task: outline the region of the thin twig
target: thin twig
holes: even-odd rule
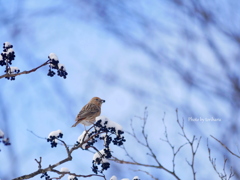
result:
[[[218,142],[229,152],[233,155],[237,157],[238,158],[240,158],[240,156],[232,152],[226,145],[216,138],[214,136],[210,135],[210,136]]]
[[[28,129],[26,130],[28,131],[34,135],[35,136],[41,139],[45,139],[46,141],[47,138],[42,137],[38,135],[32,131]]]
[[[232,167],[231,166],[230,171],[229,177],[227,174],[225,169],[227,161],[227,158],[224,158],[223,171],[223,173],[221,173],[217,170],[216,163],[216,158],[212,158],[211,154],[211,150],[208,143],[208,139],[207,141],[207,145],[209,157],[209,161],[210,161],[214,170],[218,175],[221,179],[222,180],[229,180],[236,174],[233,171]]]
[[[47,65],[48,63],[49,65],[49,60],[47,61],[41,65],[37,67],[27,71],[24,71],[19,73],[13,74],[9,74],[7,73],[1,76],[0,75],[0,80],[1,78],[10,77],[14,77],[24,74],[28,74],[34,72],[40,68]]]
[[[149,167],[153,168],[162,169],[164,170],[173,176],[178,180],[180,180],[180,178],[173,172],[169,170],[163,166],[162,165],[160,166],[153,165],[140,163],[138,162],[133,162],[122,160],[119,159],[113,156],[112,157],[110,160],[121,164],[126,164],[137,165],[145,167]]]
[[[193,179],[196,180],[196,173],[194,165],[195,163],[195,158],[197,151],[198,150],[201,139],[201,135],[197,143],[197,145],[195,149],[194,148],[194,142],[198,140],[197,139],[194,135],[191,141],[190,139],[189,139],[186,134],[184,128],[184,120],[183,118],[182,123],[180,123],[178,115],[178,109],[176,109],[177,122],[180,128],[181,128],[182,134],[180,132],[180,135],[184,137],[187,141],[187,144],[189,144],[191,148],[192,156],[191,162],[190,162],[186,159],[187,164],[191,167],[193,175]]]
[[[106,178],[104,174],[100,175],[96,174],[80,175],[74,173],[68,172],[62,172],[55,169],[52,169],[52,172],[54,172],[60,175],[59,177],[57,178],[54,179],[61,179],[59,178],[60,176],[62,179],[63,176],[69,174],[67,175],[72,175],[76,177],[83,177],[84,178],[97,176],[95,177],[101,177],[105,179],[106,180]],[[53,179],[52,177],[51,179]]]
[[[127,154],[127,156],[133,161],[129,161],[121,160],[115,157],[111,157],[113,158],[109,160],[111,160],[121,164],[126,164],[137,165],[145,167],[149,167],[154,168],[161,169],[165,171],[173,176],[178,180],[180,180],[180,178],[176,175],[174,171],[171,171],[163,166],[159,161],[156,155],[153,151],[149,144],[148,136],[145,131],[148,116],[147,109],[146,107],[145,109],[143,117],[137,117],[143,121],[143,124],[141,129],[141,133],[143,137],[143,140],[139,140],[141,139],[136,135],[135,130],[132,124],[132,120],[131,120],[130,124],[132,131],[132,133],[127,133],[130,135],[135,138],[136,141],[143,146],[147,148],[149,152],[148,155],[149,155],[154,159],[157,164],[158,165],[154,165],[146,164],[138,162],[130,155],[129,154],[126,149],[124,149]],[[179,152],[182,147],[178,147],[180,148],[176,151]]]
[[[39,162],[36,158],[35,160],[38,164],[38,168],[41,169],[42,168],[41,164],[42,160],[42,158],[41,156]]]
[[[57,170],[53,169],[56,167],[64,163],[72,160],[72,156],[71,155],[73,152],[74,151],[82,147],[83,145],[84,144],[100,134],[102,133],[97,133],[90,137],[86,140],[78,145],[79,146],[73,146],[70,150],[66,143],[62,140],[58,138],[56,139],[58,140],[63,144],[65,148],[67,153],[67,157],[64,159],[52,165],[50,165],[46,168],[42,169],[41,167],[41,163],[42,159],[41,157],[39,161],[35,159],[35,160],[38,164],[39,169],[36,171],[27,175],[25,175],[18,177],[12,180],[18,180],[29,179],[43,173],[50,171],[50,172],[54,172],[60,174],[60,176],[59,177],[55,177],[52,179],[59,179],[63,177],[62,175],[65,174],[73,175],[77,177],[85,177],[83,178],[95,176],[97,177],[101,177],[105,179],[106,180],[106,178],[104,174],[100,175],[96,174],[82,175],[78,175],[74,173],[66,172],[61,172]],[[38,137],[36,134],[30,131],[32,133],[36,136]],[[96,150],[96,149],[92,147],[92,148]],[[99,152],[98,149],[97,151]]]
[[[164,130],[165,139],[161,139],[161,138],[159,139],[165,142],[171,147],[173,156],[172,160],[173,170],[174,174],[175,172],[175,160],[176,156],[181,149],[183,147],[187,144],[189,143],[182,144],[181,147],[180,145],[176,151],[175,150],[175,146],[173,146],[168,137],[168,133],[167,128],[165,122],[165,112],[164,114],[164,118],[163,116],[162,121],[164,126],[165,132]]]
[[[127,157],[128,156],[133,162],[136,162],[134,158],[131,156],[123,144],[122,148],[125,152]]]
[[[140,171],[138,172],[143,172],[148,175],[153,179],[155,180],[159,180],[159,179],[153,176],[153,175],[146,171],[138,169],[139,170],[135,170],[131,169],[136,172]]]

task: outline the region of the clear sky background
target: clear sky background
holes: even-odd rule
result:
[[[181,131],[176,122],[176,107],[179,111],[179,118],[185,120],[185,130],[190,139],[194,136],[202,138],[195,160],[197,179],[218,179],[218,175],[214,171],[209,161],[206,144],[208,138],[213,155],[217,160],[218,168],[222,169],[224,156],[229,159],[227,170],[231,166],[235,167],[236,174],[235,179],[240,178],[239,159],[229,155],[226,150],[210,137],[210,134],[220,139],[234,151],[239,154],[240,87],[239,76],[240,19],[239,12],[240,4],[237,0],[223,1],[200,2],[179,0],[161,1],[151,1],[135,0],[118,2],[113,0],[105,1],[94,0],[84,1],[51,1],[10,0],[0,2],[0,43],[9,42],[14,46],[16,56],[12,66],[17,66],[21,71],[29,70],[40,65],[48,60],[48,55],[53,52],[57,55],[61,63],[65,65],[68,73],[67,80],[57,76],[51,77],[47,76],[48,67],[46,66],[28,75],[17,76],[15,82],[0,78],[0,127],[11,140],[12,145],[8,148],[0,144],[0,180],[9,179],[30,173],[37,170],[37,164],[34,159],[43,158],[43,167],[58,162],[67,156],[63,147],[51,148],[49,143],[28,131],[32,131],[40,137],[47,137],[51,131],[61,129],[64,135],[63,139],[69,144],[73,145],[84,129],[81,125],[75,128],[71,128],[76,116],[81,108],[94,96],[98,96],[107,101],[102,107],[102,115],[122,125],[125,131],[131,131],[129,120],[133,119],[134,127],[141,139],[142,121],[135,116],[142,116],[147,105],[149,114],[146,129],[151,146],[162,164],[171,169],[171,163],[172,157],[171,148],[159,138],[164,138],[164,127],[161,120],[166,112],[165,121],[171,142],[178,147],[187,141],[179,135]],[[138,176],[142,179],[150,179],[145,173],[132,171],[140,169],[148,171],[158,179],[175,179],[162,170],[112,163],[110,169],[105,173],[108,180],[113,174],[120,178]],[[73,172],[81,174],[91,174],[92,153],[79,150],[73,154],[73,160],[58,168],[67,167]],[[127,134],[125,146],[138,162],[157,165],[150,156],[146,155],[148,151]],[[192,179],[192,172],[186,161],[191,159],[190,146],[185,146],[176,158],[176,173],[183,179]],[[119,158],[129,160],[122,149],[114,147],[113,154]],[[190,117],[198,119],[213,118],[222,120],[215,122],[197,122],[189,121]],[[1,76],[5,68],[0,67]],[[40,179],[39,176],[32,179]]]

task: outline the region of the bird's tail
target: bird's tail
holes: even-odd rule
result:
[[[77,127],[75,126],[79,123],[77,121],[76,123],[71,126],[73,127]]]

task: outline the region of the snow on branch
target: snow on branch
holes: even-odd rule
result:
[[[7,146],[11,145],[10,140],[9,138],[4,138],[4,133],[0,128],[0,144],[1,142],[6,146]],[[1,148],[0,150],[1,152]]]
[[[112,180],[117,180],[119,179],[115,176],[113,176],[109,179]],[[137,176],[135,176],[135,178],[134,176],[132,180],[139,180],[141,179]],[[127,178],[122,178],[124,179],[120,179],[123,180],[131,180]]]
[[[15,80],[15,77],[24,74],[28,74],[34,72],[40,68],[44,66],[49,65],[49,70],[47,75],[51,77],[53,77],[56,73],[53,71],[55,70],[57,71],[57,75],[66,79],[66,78],[68,74],[64,65],[59,63],[59,60],[56,54],[52,53],[49,54],[48,59],[46,62],[39,66],[30,70],[26,71],[20,72],[20,69],[17,67],[10,66],[15,59],[15,53],[13,49],[13,44],[12,46],[9,42],[5,42],[4,44],[3,42],[3,51],[0,55],[0,66],[5,66],[5,74],[0,76],[0,80],[1,78],[5,78],[9,80]]]
[[[110,167],[110,163],[108,159],[112,158],[112,153],[110,150],[110,146],[111,144],[115,145],[120,146],[126,141],[123,135],[124,133],[121,126],[114,122],[103,116],[98,116],[100,117],[96,117],[97,122],[91,127],[80,135],[75,145],[71,147],[68,146],[64,140],[62,140],[63,134],[61,130],[53,131],[48,134],[47,142],[50,142],[52,148],[56,148],[59,142],[64,146],[67,153],[67,157],[60,161],[45,168],[42,168],[42,162],[43,158],[41,156],[39,160],[35,159],[38,165],[38,170],[32,173],[13,179],[16,180],[28,179],[41,174],[41,178],[44,178],[48,180],[53,179],[60,179],[66,175],[68,175],[68,180],[76,180],[80,177],[84,178],[96,176],[102,178],[106,180],[104,173]],[[72,161],[72,153],[75,151],[80,149],[85,150],[93,149],[96,153],[93,155],[92,166],[92,171],[95,173],[93,174],[84,175],[71,172],[67,167],[61,167],[60,171],[55,168],[59,166],[65,163],[65,162]],[[103,141],[104,149],[98,150],[94,145],[98,140]],[[53,172],[59,175],[58,177],[50,177],[48,172]]]

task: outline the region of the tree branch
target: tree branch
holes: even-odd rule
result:
[[[77,177],[83,177],[83,178],[95,176],[104,178],[105,179],[106,179],[105,175],[90,174],[88,175],[78,175],[74,173],[66,172],[61,172],[57,170],[53,169],[56,167],[64,163],[72,160],[72,156],[71,155],[73,152],[74,151],[82,147],[83,145],[96,136],[100,134],[101,133],[97,133],[90,137],[86,140],[78,145],[79,146],[73,146],[70,150],[66,143],[62,140],[58,138],[55,138],[58,140],[63,144],[65,148],[67,153],[67,157],[64,159],[52,165],[49,165],[49,167],[42,169],[42,168],[41,164],[42,160],[41,156],[39,161],[35,159],[35,160],[38,164],[38,168],[40,168],[36,171],[27,175],[24,175],[14,179],[12,180],[18,180],[29,179],[36,176],[40,174],[42,174],[49,171],[57,173],[61,175],[62,176],[58,177],[52,178],[55,179],[61,179],[59,178],[62,177],[66,174],[73,175]],[[97,149],[91,146],[93,148],[99,152]],[[87,130],[86,135],[88,132]]]
[[[132,171],[139,172],[137,171],[142,172],[143,172],[148,175],[153,179],[155,180],[159,180],[159,179],[153,176],[153,175],[146,171],[138,169],[139,170],[134,170]]]
[[[183,147],[187,144],[189,143],[182,144],[181,147],[180,145],[176,151],[175,150],[175,146],[173,145],[172,144],[169,139],[168,137],[168,133],[167,128],[165,122],[165,112],[164,115],[163,119],[162,119],[165,131],[164,130],[165,139],[161,139],[161,138],[159,139],[165,142],[171,147],[173,156],[172,161],[173,166],[173,170],[171,171],[175,172],[175,160],[176,156],[181,149]]]
[[[171,171],[163,166],[159,161],[156,155],[153,151],[149,144],[148,136],[145,131],[148,116],[147,109],[146,107],[145,109],[143,117],[144,118],[138,117],[136,117],[144,121],[143,122],[143,123],[141,131],[142,137],[143,135],[143,140],[139,140],[141,139],[136,135],[134,128],[132,124],[132,119],[130,126],[131,124],[132,133],[127,133],[130,135],[135,138],[136,141],[143,146],[147,148],[149,152],[148,155],[150,155],[154,160],[157,164],[158,165],[152,165],[140,163],[135,160],[127,151],[124,147],[124,149],[127,154],[127,156],[133,161],[129,161],[121,160],[115,157],[111,157],[113,158],[109,160],[111,160],[121,164],[126,164],[137,165],[145,167],[149,167],[153,168],[162,169],[173,176],[178,180],[180,180],[180,178],[176,175],[174,170],[172,171]],[[183,145],[178,148],[178,150],[174,153],[178,153]]]
[[[237,157],[238,158],[240,158],[240,156],[232,152],[226,145],[216,138],[214,136],[210,135],[210,136],[218,142],[229,152],[233,155]]]
[[[233,168],[231,166],[230,171],[229,177],[227,174],[225,169],[227,160],[228,159],[224,158],[223,173],[221,173],[217,170],[216,163],[216,158],[212,158],[211,154],[211,150],[208,144],[208,139],[207,141],[207,145],[209,157],[209,161],[211,162],[213,168],[218,175],[221,179],[222,180],[229,180],[236,174],[233,172]]]
[[[177,180],[180,180],[180,178],[173,172],[167,169],[161,165],[160,166],[145,164],[137,162],[133,162],[122,160],[119,159],[113,156],[112,159],[109,160],[111,160],[118,163],[122,164],[126,164],[137,165],[145,167],[149,167],[153,168],[162,169],[174,176]]]
[[[199,146],[201,140],[201,136],[199,139],[197,143],[197,145],[195,149],[194,148],[194,142],[198,140],[197,139],[194,135],[191,141],[190,139],[189,139],[186,134],[184,128],[184,120],[182,121],[182,125],[180,122],[178,116],[178,109],[176,109],[177,121],[178,124],[181,129],[182,133],[183,134],[179,134],[182,136],[187,140],[187,144],[189,144],[191,148],[192,156],[191,163],[186,159],[187,162],[190,167],[191,167],[193,175],[193,179],[196,180],[196,173],[194,165],[195,161],[195,156]]]
[[[24,74],[28,74],[34,72],[40,68],[47,65],[49,62],[49,60],[47,61],[41,65],[28,71],[24,71],[19,73],[13,74],[9,74],[7,73],[1,76],[0,75],[0,80],[1,78],[10,77],[14,77]]]

